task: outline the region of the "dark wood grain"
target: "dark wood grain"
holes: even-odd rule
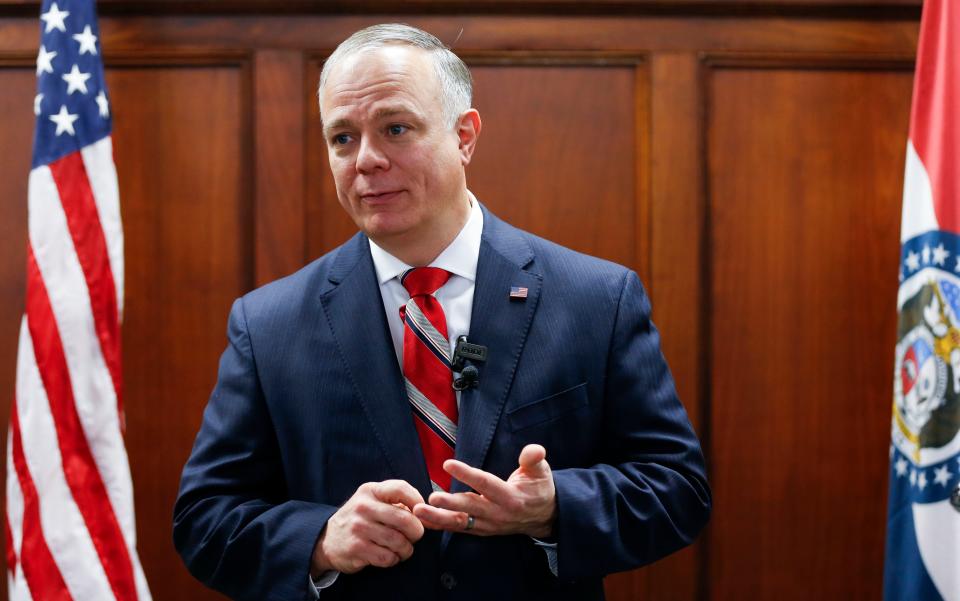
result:
[[[171,68],[155,67],[113,69],[106,74],[115,114],[114,141],[126,242],[126,306],[123,334],[127,424],[126,438],[135,492],[140,556],[155,599],[219,599],[188,574],[172,546],[172,513],[180,472],[192,446],[204,406],[215,381],[218,356],[226,345],[225,324],[231,301],[252,285],[250,219],[244,182],[245,159],[243,121],[244,76],[240,68]]]
[[[701,126],[700,117],[699,62],[693,55],[677,53],[664,53],[653,57],[651,63],[651,109],[650,120],[651,158],[647,167],[651,181],[651,222],[648,232],[651,272],[646,283],[651,296],[654,322],[661,331],[663,350],[675,379],[679,395],[702,442],[707,445],[709,434],[705,417],[703,365],[707,358],[704,327],[702,265],[703,229]],[[708,589],[701,566],[708,549],[704,542],[709,535],[709,529],[693,547],[637,572],[631,583],[624,580],[622,588],[607,585],[612,597],[619,590],[619,599],[657,599],[682,600],[700,598]]]
[[[32,104],[35,91],[35,78],[32,68],[0,68],[0,87],[5,91],[0,96],[0,115],[5,115],[4,134],[0,139],[0,212],[3,216],[0,222],[0,291],[0,412],[7,417],[14,390],[15,372],[15,359],[21,319],[24,309],[27,232],[27,176],[30,169],[33,128]],[[2,434],[5,441],[6,427]]]
[[[176,49],[214,49],[281,48],[321,52],[331,50],[351,32],[374,23],[400,20],[427,29],[459,51],[528,51],[540,54],[551,51],[583,51],[640,53],[669,51],[704,52],[734,51],[836,54],[911,54],[917,46],[918,18],[886,19],[791,18],[782,16],[756,17],[750,19],[654,16],[639,18],[612,16],[515,15],[509,16],[470,15],[450,16],[380,14],[375,16],[343,15],[322,17],[286,16],[253,16],[111,17],[100,19],[107,62],[118,54]],[[37,35],[36,18],[0,18],[0,55],[13,50],[36,57]]]
[[[641,15],[658,14],[691,15],[743,15],[788,14],[798,16],[823,15],[849,15],[881,17],[891,15],[916,15],[923,0],[588,0],[289,0],[279,3],[268,0],[99,0],[99,11],[102,15],[171,14],[257,14],[296,13],[324,15],[329,14],[449,14],[458,15],[466,13],[481,14],[620,14]],[[41,4],[35,0],[0,0],[0,12],[22,15],[38,13]]]
[[[30,170],[34,120],[32,110],[36,82],[34,69],[28,67],[3,66],[0,70],[0,118],[4,135],[0,136],[0,211],[3,217],[0,221],[0,419],[4,420],[0,437],[6,450],[7,427],[6,422],[15,393],[16,358],[21,318],[24,312],[26,253],[27,243],[27,177]],[[0,491],[0,502],[6,503],[6,488]],[[6,587],[1,587],[0,599],[6,600]]]
[[[293,272],[304,264],[306,258],[305,229],[304,117],[307,113],[302,95],[296,92],[304,78],[304,64],[302,52],[263,50],[258,52],[255,59],[253,108],[255,125],[256,163],[255,179],[256,183],[255,220],[256,225],[255,258],[256,284],[261,285]]]
[[[709,74],[708,178],[710,215],[711,445],[716,505],[710,540],[711,598],[875,599],[881,596],[884,521],[897,281],[899,210],[911,79],[909,71],[752,69],[717,69]]]
[[[475,104],[485,122],[478,149],[468,171],[468,186],[499,218],[566,246],[636,268],[641,259],[636,255],[637,188],[635,121],[635,69],[630,65],[539,66],[522,64],[506,66],[474,66]]]

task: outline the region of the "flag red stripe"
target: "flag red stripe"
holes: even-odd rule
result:
[[[21,552],[21,567],[32,597],[39,600],[64,601],[72,599],[69,591],[47,545],[43,535],[40,515],[38,494],[28,469],[23,451],[17,406],[15,401],[11,409],[11,426],[13,462],[22,493],[24,510],[23,516]],[[8,553],[12,552],[12,543],[8,543]],[[7,530],[9,542],[10,532],[8,522]]]
[[[913,92],[910,138],[930,178],[936,216],[941,229],[960,233],[960,125],[957,108],[960,104],[960,61],[952,60],[960,55],[960,40],[955,33],[960,30],[960,7],[955,0],[927,0],[924,5]]]
[[[5,526],[6,548],[6,561],[7,569],[10,574],[16,573],[17,557],[14,547],[12,530],[10,526],[9,517],[8,513],[5,512]]]
[[[107,247],[95,201],[83,161],[80,153],[72,153],[48,165],[57,187],[77,256],[87,284],[95,327],[104,359],[111,376],[116,393],[118,410],[122,416],[121,390],[122,381],[119,322],[115,282],[111,269]]]
[[[33,341],[37,363],[55,424],[65,477],[75,502],[83,518],[116,599],[120,601],[137,599],[131,560],[121,531],[99,472],[91,452],[77,412],[64,351],[48,294],[33,252],[32,245],[28,245],[27,288],[26,304],[29,330]]]

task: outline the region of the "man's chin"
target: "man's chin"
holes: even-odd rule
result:
[[[388,240],[400,237],[411,229],[410,225],[402,216],[386,214],[378,214],[365,219],[361,228],[367,236],[375,241],[382,240]]]

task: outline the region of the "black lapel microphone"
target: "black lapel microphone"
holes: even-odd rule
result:
[[[460,376],[453,380],[452,387],[457,391],[461,391],[479,386],[479,370],[474,362],[484,363],[487,358],[487,347],[469,342],[466,335],[461,335],[457,339],[453,357],[452,368],[454,372],[459,372]]]

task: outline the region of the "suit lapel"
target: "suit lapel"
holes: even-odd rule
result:
[[[411,483],[426,498],[431,489],[419,441],[415,429],[396,355],[391,342],[377,279],[366,238],[359,234],[341,248],[328,277],[332,286],[323,293],[320,298],[330,328],[373,432],[380,443],[387,460],[396,477]]]
[[[459,415],[456,458],[471,466],[482,467],[514,378],[515,371],[538,303],[542,279],[540,275],[523,269],[534,259],[528,243],[517,231],[484,210],[484,228],[473,302],[469,340],[488,347],[488,360],[481,368],[479,387],[462,394]],[[526,299],[510,299],[510,287],[524,287],[528,290]],[[452,492],[463,491],[467,489],[461,482],[453,481]]]

